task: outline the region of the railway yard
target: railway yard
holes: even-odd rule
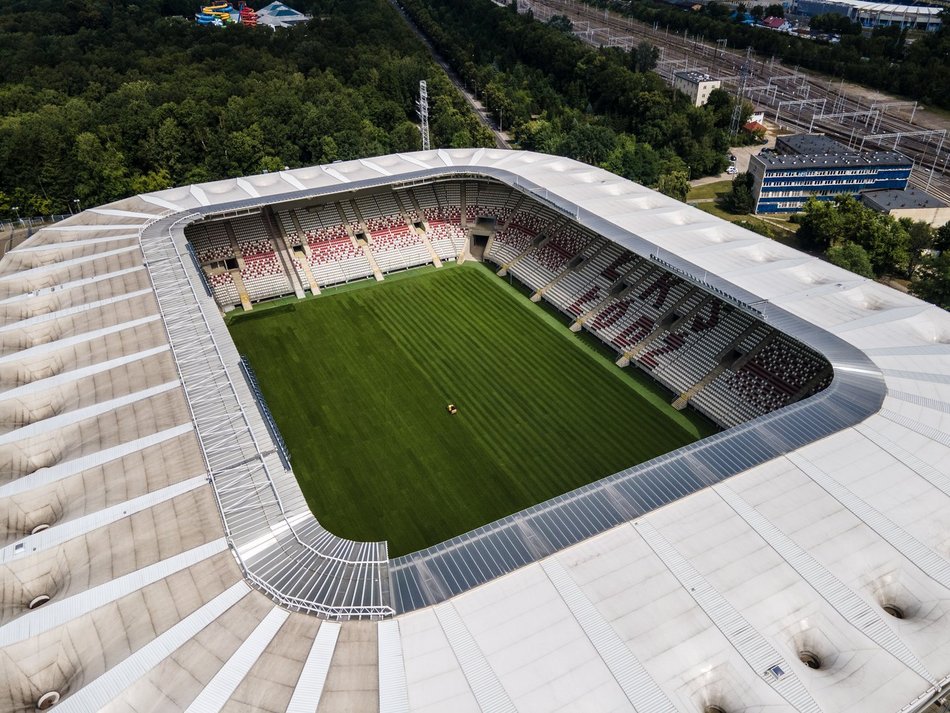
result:
[[[724,89],[751,102],[756,111],[764,112],[769,123],[783,131],[824,133],[855,149],[898,150],[914,162],[910,183],[950,204],[950,143],[946,140],[950,120],[915,101],[889,96],[871,89],[782,65],[776,58],[759,56],[752,50],[733,50],[724,41],[672,32],[661,26],[651,26],[608,10],[600,10],[573,0],[522,0],[518,7],[523,12],[531,11],[538,20],[545,21],[557,14],[571,19],[574,34],[590,44],[633,49],[642,41],[648,41],[659,48],[660,54],[656,71],[671,83],[675,72],[687,69],[704,72],[721,81]]]

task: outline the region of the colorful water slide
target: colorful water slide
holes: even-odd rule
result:
[[[201,25],[210,25],[221,26],[228,23],[238,22],[248,27],[256,27],[258,20],[257,13],[243,2],[236,6],[232,6],[229,2],[220,0],[202,8],[200,12],[195,15],[196,22]]]
[[[240,19],[243,25],[247,27],[256,27],[258,20],[257,14],[253,9],[242,3],[240,14]]]
[[[201,8],[201,14],[208,15],[218,19],[222,22],[230,22],[232,14],[234,10],[228,2],[217,2]]]

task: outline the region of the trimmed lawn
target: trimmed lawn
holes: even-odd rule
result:
[[[731,192],[732,178],[725,180],[707,183],[702,185],[691,188],[687,196],[687,202],[692,201],[714,199],[719,195]]]
[[[377,284],[369,282],[299,302],[230,317],[229,325],[238,350],[249,358],[291,454],[295,474],[316,518],[335,535],[361,540],[388,540],[390,557],[419,550],[714,433],[714,426],[692,412],[677,412],[667,404],[670,399],[639,373],[615,367],[611,360],[482,265],[462,265],[404,275]],[[456,403],[460,413],[450,416],[445,407]]]

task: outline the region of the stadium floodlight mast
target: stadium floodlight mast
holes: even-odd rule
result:
[[[422,150],[426,151],[430,150],[430,144],[429,121],[428,108],[427,85],[425,80],[421,80],[419,84],[419,98],[417,102],[417,111],[421,121],[420,128],[422,143]]]

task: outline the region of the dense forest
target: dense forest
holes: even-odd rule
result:
[[[730,18],[730,7],[724,2],[709,2],[698,12],[685,12],[679,8],[649,0],[583,0],[592,6],[610,9],[674,32],[683,32],[712,39],[727,39],[729,48],[753,48],[764,56],[774,56],[790,67],[799,66],[945,108],[950,108],[950,28],[945,22],[938,32],[912,34],[897,27],[879,28],[868,34],[853,31],[842,35],[838,44],[820,42],[744,25]]]
[[[494,146],[492,133],[479,124],[451,83],[386,0],[305,0],[291,4],[316,16],[307,26],[284,30],[199,27],[190,19],[199,3],[189,0],[7,0],[0,5],[0,194],[0,218],[9,218],[14,205],[23,216],[65,212],[75,198],[84,206],[95,205],[130,194],[175,185],[263,171],[417,149],[420,145],[414,106],[420,79],[428,80],[434,143],[443,146]]]
[[[500,8],[489,0],[402,0],[402,5],[494,115],[499,123],[514,135],[522,148],[563,155],[603,167],[644,184],[665,188],[685,185],[685,178],[717,173],[726,168],[733,100],[724,92],[715,92],[707,107],[694,108],[685,96],[671,90],[654,71],[658,51],[647,43],[629,53],[618,49],[594,49],[572,36],[564,17],[543,24],[510,8]],[[682,174],[682,180],[669,180]]]

